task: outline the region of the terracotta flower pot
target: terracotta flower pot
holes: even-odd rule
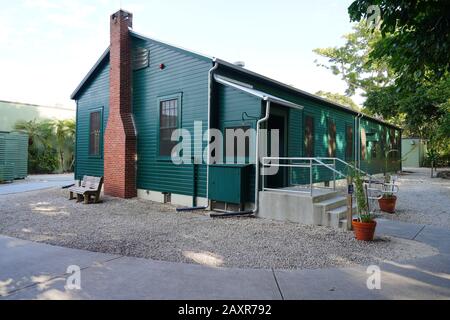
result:
[[[376,225],[376,221],[366,222],[360,222],[356,219],[352,220],[352,224],[355,236],[357,240],[369,241],[373,241]]]
[[[395,213],[395,208],[397,196],[393,196],[392,197],[386,198],[382,198],[378,200],[380,209],[382,211],[390,213]]]

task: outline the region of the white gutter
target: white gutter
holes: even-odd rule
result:
[[[256,213],[258,212],[259,192],[259,175],[260,177],[259,170],[260,172],[259,163],[259,142],[260,128],[260,124],[268,120],[268,119],[270,115],[270,104],[271,104],[270,100],[266,98],[263,99],[266,101],[266,111],[265,116],[257,121],[256,128],[257,129],[256,136],[256,146],[255,167],[255,199],[254,208],[251,212]]]
[[[208,202],[208,208],[209,206],[209,176],[210,154],[210,144],[211,136],[210,138],[211,116],[211,105],[212,93],[211,95],[212,89],[212,75],[213,73],[218,67],[219,66],[214,57],[213,59],[213,63],[214,63],[213,67],[209,70],[208,77],[208,107],[207,114],[208,120],[207,118],[208,126],[207,125],[208,132],[207,153],[207,170],[206,191],[206,198]]]

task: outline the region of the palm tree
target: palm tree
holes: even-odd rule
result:
[[[15,129],[24,133],[28,134],[29,140],[29,146],[33,146],[37,149],[40,149],[48,147],[51,145],[50,138],[52,134],[52,129],[53,125],[52,125],[51,121],[44,121],[38,122],[35,120],[28,121],[18,121],[15,125]]]
[[[70,119],[66,119],[62,120],[57,120],[53,121],[54,131],[54,135],[56,143],[56,148],[59,156],[60,166],[60,170],[64,172],[72,167],[73,159],[74,148],[75,138],[75,124],[74,120]]]
[[[38,173],[45,172],[52,172],[58,167],[61,172],[69,170],[73,167],[74,157],[75,131],[75,121],[70,118],[65,120],[44,120],[39,122],[35,120],[27,121],[20,121],[15,124],[15,129],[29,135],[29,157],[30,171]]]

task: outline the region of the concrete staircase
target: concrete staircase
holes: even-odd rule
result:
[[[314,207],[314,215],[321,216],[321,220],[320,225],[332,227],[342,229],[346,229],[347,207],[347,200],[345,196],[338,192],[331,192],[326,194],[325,194],[318,198],[314,198],[313,209]],[[355,211],[356,205],[354,202],[353,207]]]
[[[321,225],[336,228],[346,229],[347,208],[346,201],[346,197],[341,191],[334,191],[327,189],[315,189],[313,194],[292,192],[295,188],[290,188],[286,190],[268,191],[260,191],[258,217],[284,221],[288,221],[311,225]]]

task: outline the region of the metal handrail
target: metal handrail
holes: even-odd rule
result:
[[[345,177],[343,173],[337,170],[336,169],[336,158],[328,158],[306,157],[263,157],[262,162],[262,175],[264,175],[264,169],[266,166],[283,167],[287,167],[310,168],[310,188],[309,192],[312,196],[313,190],[312,167],[317,166],[323,166],[329,169],[333,172],[333,190],[337,189],[336,188],[336,174]],[[308,161],[309,164],[296,163],[292,164],[268,163],[265,162],[268,160],[287,160],[291,161],[293,160]],[[272,188],[266,188],[264,185],[264,179],[262,179],[262,187],[263,191],[268,190],[277,190]],[[318,159],[329,160],[333,160],[333,164],[327,164]],[[289,192],[301,192],[299,191],[295,191],[289,190]]]
[[[398,186],[392,184],[388,184],[381,181],[376,178],[372,175],[343,160],[339,158],[333,157],[263,157],[262,162],[262,170],[261,175],[264,175],[264,169],[266,166],[296,168],[310,168],[310,184],[309,192],[312,196],[313,191],[313,187],[312,170],[313,167],[321,166],[325,167],[333,172],[333,190],[336,190],[336,176],[346,177],[346,175],[340,171],[336,169],[336,161],[337,161],[369,177],[369,183],[376,183],[383,184],[384,187],[388,186],[392,186],[391,191],[376,189],[384,193],[394,193],[398,192]],[[293,163],[289,164],[275,163],[266,163],[271,160],[274,160],[278,161],[282,160],[295,161],[303,161],[303,163]],[[263,190],[278,190],[271,188],[265,188],[264,183],[264,179],[262,179],[262,186]],[[333,161],[333,164],[328,164],[323,161]],[[290,192],[302,192],[300,191],[294,191],[290,190]]]

